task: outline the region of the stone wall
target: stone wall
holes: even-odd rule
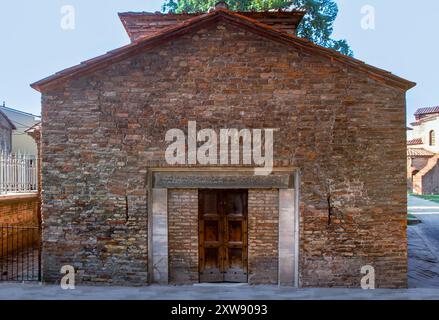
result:
[[[248,258],[249,284],[278,284],[278,264],[279,258],[278,254],[279,236],[279,190],[265,190],[249,190],[248,197]]]
[[[184,189],[170,189],[168,192],[168,218],[169,260],[169,282],[172,284],[190,284],[198,282],[199,274],[198,266],[199,262],[198,251],[198,190]]]
[[[43,96],[43,158],[44,276],[46,281],[53,281],[63,263],[75,264],[84,281],[91,283],[106,281],[128,284],[143,282],[147,259],[147,192],[146,173],[148,167],[164,166],[165,134],[169,128],[185,129],[189,120],[197,121],[198,128],[276,128],[274,150],[276,167],[292,166],[300,169],[300,277],[302,286],[360,286],[360,267],[366,263],[376,267],[377,287],[404,287],[406,283],[407,255],[406,246],[406,173],[405,92],[375,79],[362,71],[307,51],[278,43],[221,22],[175,40],[49,90]]]

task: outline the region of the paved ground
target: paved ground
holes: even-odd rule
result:
[[[409,288],[435,288],[439,289],[439,203],[434,202],[410,196],[409,198],[408,211],[422,221],[420,224],[409,226],[407,231],[408,237],[409,273],[408,275]]]
[[[98,299],[111,300],[121,299],[140,300],[268,300],[272,299],[287,300],[293,299],[298,300],[320,299],[329,300],[383,300],[387,299],[406,300],[439,300],[439,290],[435,289],[384,290],[338,289],[303,289],[281,288],[274,286],[237,286],[215,285],[169,287],[171,286],[154,286],[138,288],[106,287],[79,287],[74,290],[64,291],[58,286],[0,284],[0,299],[49,300],[53,299],[64,300],[94,300]]]

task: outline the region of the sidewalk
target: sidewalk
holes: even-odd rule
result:
[[[421,215],[430,214],[439,214],[439,203],[438,203],[413,196],[409,196],[408,199],[408,212],[415,215],[417,214]]]
[[[136,288],[128,287],[79,287],[74,290],[65,291],[58,286],[51,285],[47,286],[23,284],[0,284],[0,299],[7,300],[50,300],[54,299],[61,300],[159,300],[285,300],[310,300],[314,299],[325,300],[383,300],[387,299],[404,300],[439,300],[439,289],[418,289],[400,290],[382,289],[372,290],[350,289],[304,289],[282,288],[275,286],[224,285],[182,286],[153,286]]]
[[[408,282],[410,288],[435,288],[439,289],[439,203],[437,203],[411,196],[409,196],[408,212],[421,220],[420,224],[408,226],[407,232],[408,242]]]

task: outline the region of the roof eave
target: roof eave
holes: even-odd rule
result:
[[[133,40],[133,34],[127,23],[127,18],[135,16],[157,16],[168,17],[184,15],[193,18],[207,13],[203,12],[181,13],[178,14],[174,13],[164,13],[158,12],[154,13],[148,12],[119,12],[118,16],[126,32],[131,40]],[[295,24],[297,29],[307,12],[306,10],[302,9],[296,9],[291,11],[276,11],[272,12],[268,11],[261,12],[251,11],[246,12],[240,11],[235,12],[235,13],[246,16],[246,15],[250,15],[261,14],[259,15],[268,14],[282,14],[287,15],[291,17],[296,17],[297,20]],[[221,10],[220,8],[216,10]]]
[[[127,45],[110,51],[102,55],[83,62],[79,64],[56,73],[48,77],[42,79],[30,85],[33,89],[41,92],[58,84],[53,82],[64,82],[78,74],[86,73],[92,70],[98,69],[109,62],[121,61],[125,56],[129,56],[138,51],[142,50],[146,47],[154,47],[168,40],[185,33],[187,29],[194,29],[198,26],[197,23],[203,25],[209,21],[208,17],[214,19],[217,17],[212,13],[207,13],[205,19],[201,20],[201,16],[190,19],[179,24],[165,29],[160,33],[142,38]],[[198,20],[194,22],[195,19],[200,19]]]
[[[216,9],[215,11],[197,16],[165,29],[157,34],[140,39],[120,48],[110,51],[105,54],[89,60],[73,67],[69,68],[31,84],[31,87],[40,92],[53,87],[74,77],[79,74],[83,74],[123,59],[137,52],[149,47],[151,48],[169,40],[184,34],[189,30],[195,30],[201,26],[220,18],[225,18],[234,23],[252,30],[252,31],[268,38],[289,44],[293,44],[302,49],[323,55],[369,73],[370,77],[386,83],[391,86],[407,91],[417,84],[392,74],[384,70],[368,65],[362,61],[344,55],[338,52],[315,44],[308,40],[279,31],[256,20],[246,17],[225,9]]]

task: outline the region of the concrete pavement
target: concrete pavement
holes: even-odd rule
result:
[[[408,209],[409,213],[416,214],[420,215],[439,214],[439,203],[409,195],[408,198]]]
[[[409,266],[408,279],[410,288],[435,288],[439,289],[439,203],[437,203],[411,196],[409,196],[408,203],[408,212],[413,215],[423,222],[419,224],[408,226],[407,232],[408,240],[408,248]]]
[[[400,290],[382,289],[372,290],[350,289],[297,289],[273,286],[225,285],[181,286],[153,286],[136,288],[128,287],[79,287],[74,290],[62,290],[58,285],[43,286],[36,284],[0,284],[0,299],[11,300],[15,299],[34,300],[116,300],[273,300],[351,300],[385,300],[389,299],[400,300],[439,300],[439,289],[418,289]]]

